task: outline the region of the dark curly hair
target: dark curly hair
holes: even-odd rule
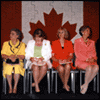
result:
[[[90,30],[90,36],[88,37],[92,36],[92,31],[90,27],[88,26],[84,26],[86,25],[82,26],[81,26],[79,30],[79,34],[82,36],[83,36],[82,31],[85,31],[88,27]]]
[[[35,30],[33,34],[33,38],[37,37],[36,36],[37,34],[40,38],[41,36],[44,40],[46,37],[45,32],[41,29],[39,28]]]
[[[11,34],[11,31],[15,31],[17,33],[18,37],[18,38],[21,42],[22,37],[22,33],[19,29],[15,28],[12,28],[10,31]]]

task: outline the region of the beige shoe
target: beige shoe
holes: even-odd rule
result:
[[[15,93],[17,93],[17,88],[15,88],[14,90],[13,88],[13,93],[17,94]]]
[[[9,89],[9,94],[12,93],[12,89]]]

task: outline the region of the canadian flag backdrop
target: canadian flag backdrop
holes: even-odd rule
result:
[[[57,39],[56,33],[57,33],[58,28],[60,28],[62,26],[68,30],[70,34],[70,38],[69,38],[74,44],[74,40],[78,38],[80,38],[79,32],[79,28],[83,25],[89,25],[92,29],[92,40],[97,41],[99,38],[99,2],[73,1],[1,1],[1,48],[4,42],[9,40],[10,38],[9,39],[10,30],[13,28],[17,28],[21,30],[23,34],[23,36],[22,43],[23,41],[26,45],[28,41],[33,38],[32,35],[35,29],[40,28],[46,33],[47,37],[47,39],[51,41],[51,42]]]

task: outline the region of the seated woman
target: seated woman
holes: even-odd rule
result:
[[[76,57],[75,66],[79,69],[84,70],[86,71],[85,76],[85,82],[81,87],[81,93],[84,94],[86,93],[89,83],[91,82],[96,75],[99,69],[99,66],[97,64],[97,59],[95,47],[95,43],[94,41],[89,39],[89,38],[91,35],[91,28],[88,26],[83,26],[79,29],[79,33],[82,37],[78,39],[75,40],[74,49]]]
[[[51,51],[50,41],[44,39],[45,37],[45,35],[42,29],[36,29],[34,32],[33,37],[34,39],[29,41],[26,48],[25,53],[26,51],[25,57],[27,60],[26,66],[29,66],[30,64],[30,69],[34,70],[33,71],[34,84],[33,82],[32,84],[33,88],[35,85],[35,90],[36,92],[40,92],[39,85],[38,85],[43,78],[46,74],[48,67],[49,66],[52,66],[49,59],[51,58],[51,53],[52,49]],[[48,63],[48,66],[47,65]]]
[[[68,81],[70,74],[71,67],[72,63],[71,59],[73,58],[73,54],[74,52],[72,42],[68,40],[65,39],[68,38],[68,33],[66,29],[64,28],[60,28],[59,30],[58,28],[58,32],[57,35],[59,39],[52,42],[52,56],[53,64],[53,68],[57,70],[61,79],[63,83],[63,88],[67,90],[68,91],[70,91],[69,87],[70,88],[68,85]]]
[[[12,71],[14,71],[14,84],[13,93],[16,93],[17,91],[17,85],[20,77],[20,73],[23,77],[24,75],[25,69],[23,67],[24,63],[23,65],[23,60],[25,57],[25,43],[19,41],[21,37],[21,33],[19,29],[14,29],[16,28],[12,29],[11,28],[10,35],[10,39],[12,40],[4,42],[1,52],[2,58],[6,61],[3,61],[3,77],[6,78],[7,76],[7,80],[9,85],[9,93],[12,93]]]

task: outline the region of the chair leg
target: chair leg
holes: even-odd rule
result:
[[[55,77],[55,92],[57,95],[57,72],[54,74],[56,74]]]
[[[32,73],[30,73],[30,94],[32,94]]]
[[[53,72],[51,72],[51,91],[53,91]]]
[[[97,74],[97,93],[99,93],[99,71]]]
[[[6,78],[4,78],[4,92],[6,95],[6,90],[7,82]]]
[[[73,93],[75,93],[75,73],[72,72],[71,75],[71,85]]]
[[[96,91],[96,78],[95,76],[93,80],[94,82],[93,87],[93,91]]]
[[[81,89],[82,81],[82,72],[80,70],[80,91],[81,93]]]
[[[2,92],[4,92],[4,78],[3,76],[3,81],[2,86],[3,88],[2,87]]]
[[[27,92],[29,92],[29,72],[27,72]]]
[[[50,95],[50,71],[47,71],[47,75],[48,87],[48,92]]]
[[[6,80],[7,82],[6,78],[3,77],[3,70],[2,72],[3,82],[2,86],[4,87],[2,89],[3,93],[7,94],[6,93]]]
[[[25,72],[23,79],[23,90],[24,88],[23,92],[24,90],[23,94],[25,94],[26,90],[26,69]]]

